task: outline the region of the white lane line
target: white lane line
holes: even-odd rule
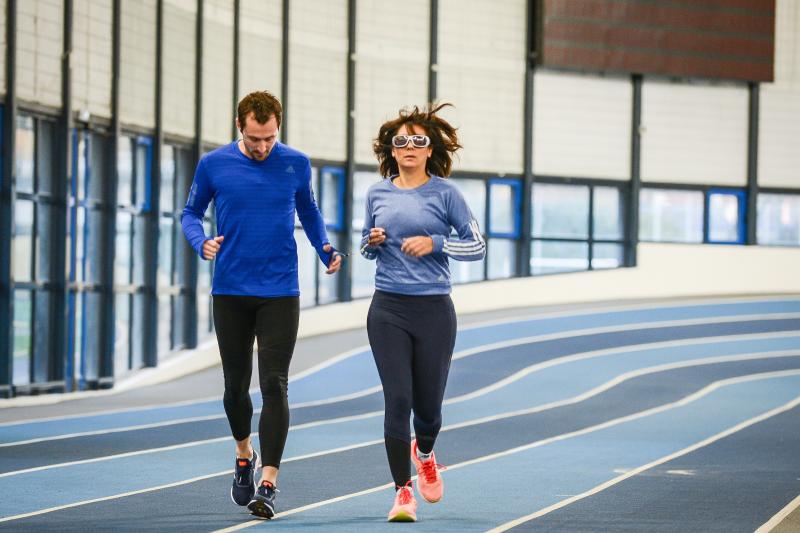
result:
[[[692,394],[674,402],[608,421],[572,432],[559,435],[500,452],[491,454],[453,465],[448,465],[448,470],[452,470],[513,454],[530,449],[610,427],[632,420],[642,418],[691,403],[722,387],[738,383],[796,375],[800,375],[800,370],[791,370],[756,374],[717,381]],[[230,475],[230,470],[215,473],[176,482],[94,499],[81,501],[22,514],[0,518],[1,523],[94,503],[117,499],[138,494],[146,493],[187,484],[217,476]],[[320,456],[380,443],[384,440],[378,439],[352,445],[286,459],[285,462]],[[391,483],[355,493],[346,495],[307,506],[303,509],[315,508],[390,487]],[[240,525],[239,529],[262,523],[262,519]],[[800,397],[785,405],[795,404],[783,410],[787,410],[800,403]]]
[[[768,318],[775,319],[800,318],[800,313],[779,313],[770,315],[744,315],[733,317],[723,317],[653,322],[571,330],[548,334],[537,335],[490,343],[458,351],[452,356],[454,360],[494,350],[526,344],[563,339],[578,336],[665,327],[675,327],[704,324],[751,321]],[[8,442],[0,444],[0,448],[47,441],[128,431],[138,429],[147,429],[146,425],[128,426],[42,437]],[[380,384],[351,393],[325,399],[290,404],[290,408],[298,408],[325,405],[358,398],[373,394],[382,390]],[[742,335],[727,335],[694,339],[698,345],[704,342],[716,342],[722,339],[727,339],[733,341],[747,339],[766,339],[790,335],[789,331]],[[159,427],[196,421],[224,418],[224,414],[174,419],[159,422],[149,427]],[[0,425],[0,427],[40,422],[40,419],[31,421],[19,421]],[[356,349],[346,353],[346,358],[361,352]],[[680,341],[667,341],[670,342],[685,342],[687,338]],[[654,347],[660,343],[649,343]],[[618,351],[625,351],[624,347]],[[631,346],[643,346],[643,344]]]
[[[531,414],[582,402],[628,380],[645,375],[681,368],[731,362],[799,356],[797,349],[788,351],[761,352],[694,359],[642,368],[624,373],[592,389],[576,396],[523,409],[496,414],[447,425],[439,431],[447,431],[491,422],[503,419]],[[2,473],[0,478],[47,470],[163,452],[226,441],[230,438],[226,436],[209,439],[112,455],[35,467]],[[384,411],[372,411],[366,413],[316,421],[290,426],[289,431],[293,431],[377,417],[382,415]],[[458,403],[475,397],[472,393],[448,400],[446,404]],[[522,371],[517,374],[517,380],[542,368],[533,368],[541,365],[532,365],[533,370],[529,372]],[[609,350],[599,350],[596,354],[609,355]],[[485,394],[494,390],[493,386],[483,388]],[[573,360],[573,356],[567,356],[564,360]],[[256,437],[258,432],[253,432],[250,437]]]
[[[612,313],[641,310],[647,311],[684,309],[709,305],[728,305],[732,307],[739,304],[756,303],[792,302],[797,301],[797,297],[786,296],[762,297],[754,296],[731,299],[727,298],[696,299],[692,298],[671,302],[667,305],[657,305],[642,303],[591,307],[592,312],[588,312],[584,309],[577,309],[547,313],[531,313],[517,317],[504,319],[500,318],[470,324],[459,328],[460,332],[492,326],[538,320],[545,320],[557,318],[586,317],[596,314]],[[53,416],[0,423],[0,427],[59,420],[63,420],[158,409],[198,404],[213,401],[222,401],[221,394],[204,398],[169,403],[99,411],[87,414],[77,414]],[[363,345],[337,355],[294,375],[290,375],[290,383],[311,374],[370,349],[368,345]],[[111,389],[107,391],[88,391],[92,398],[107,394],[116,394],[122,391]],[[759,315],[749,315],[767,318],[781,314],[764,313]],[[0,409],[13,407],[13,405],[0,402]],[[738,315],[715,315],[723,317],[734,317]],[[256,394],[259,389],[253,388],[249,391]],[[69,393],[75,395],[82,393]]]
[[[558,365],[591,358],[632,352],[647,349],[655,349],[695,345],[712,344],[723,340],[727,341],[762,340],[785,337],[787,332],[772,332],[768,333],[750,334],[732,336],[707,337],[698,339],[683,339],[676,341],[663,341],[578,353],[549,360],[529,366],[499,381],[461,396],[443,401],[445,405],[475,398],[501,388],[533,372]],[[24,445],[54,440],[101,435],[144,429],[164,427],[197,421],[209,421],[226,417],[222,414],[171,420],[150,424],[73,433],[14,441],[0,444],[0,448]],[[526,340],[538,338],[535,336],[524,339],[515,339],[488,345],[486,351],[524,344]],[[379,392],[382,388],[377,386],[360,393],[337,397],[343,399],[351,399]],[[460,358],[460,354],[473,355],[477,352],[470,349],[455,353],[454,358]],[[322,405],[332,402],[324,400],[319,402],[309,402],[301,406]],[[254,414],[260,413],[261,409],[255,409]],[[340,419],[330,419],[335,421]]]
[[[769,533],[775,529],[784,520],[793,512],[800,507],[800,496],[798,496],[788,504],[780,511],[764,524],[757,529],[754,533]]]
[[[565,440],[611,427],[634,420],[686,405],[697,400],[719,388],[743,382],[782,377],[789,375],[800,375],[800,371],[780,371],[739,377],[718,381],[693,394],[675,402],[629,415],[576,431],[552,437],[500,452],[487,455],[452,465],[448,465],[448,470],[453,470],[507,456],[559,441]],[[596,493],[648,469],[701,448],[757,423],[800,405],[800,395],[793,400],[781,406],[751,418],[699,442],[645,465],[641,466],[583,493],[571,497],[549,507],[494,528],[490,532],[505,531],[520,524]],[[311,505],[276,514],[276,518],[332,504],[389,488],[392,484],[388,484],[318,502]],[[240,530],[264,523],[264,520],[252,520],[235,526],[214,531],[214,533],[226,533]]]
[[[626,473],[594,487],[584,492],[556,503],[530,514],[505,523],[488,531],[487,533],[499,533],[530,521],[598,493],[627,479],[660,465],[709,445],[755,424],[792,409],[800,404],[800,396],[781,406],[751,418],[723,431],[678,451],[631,470]]]

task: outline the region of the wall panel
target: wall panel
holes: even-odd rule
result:
[[[424,106],[427,100],[429,52],[429,0],[411,0],[402,3],[380,2],[360,0],[357,10],[357,45],[355,141],[355,156],[358,163],[375,164],[376,160],[372,150],[372,143],[381,124],[389,118],[394,118],[401,107],[413,105]],[[405,16],[408,11],[415,13],[415,17]]]
[[[453,103],[457,107],[444,115],[456,125],[464,148],[454,165],[456,169],[496,173],[521,173],[523,162],[523,120],[526,32],[526,1],[514,0],[491,3],[480,0],[442,0],[439,5],[439,26],[438,96],[440,100]]]
[[[134,2],[125,1],[121,2],[121,29],[120,116],[122,123],[153,128],[155,125],[156,28],[156,0],[142,0]]]
[[[282,60],[282,0],[240,0],[240,42],[239,65],[239,93],[236,100],[251,92],[258,90],[267,90],[281,100]]]
[[[203,93],[203,117],[202,132],[203,140],[217,144],[223,144],[231,141],[232,122],[234,118],[233,97],[233,0],[205,0],[204,6],[203,65],[202,79]]]
[[[654,81],[645,79],[642,92],[642,138],[641,175],[643,181],[741,186],[746,185],[747,165],[748,94],[746,87],[729,86],[695,85]]]
[[[17,66],[16,70],[17,96],[22,100],[50,106],[61,107],[61,56],[63,48],[63,0],[41,0],[36,2],[17,2]]]
[[[346,158],[346,140],[348,21],[347,1],[343,0],[307,0],[290,4],[289,96],[286,117],[288,129],[288,143],[312,157],[342,161]]]
[[[195,0],[164,0],[163,69],[163,96],[162,117],[165,132],[194,138],[195,132],[194,110],[195,106],[196,21],[197,13],[197,4]]]
[[[108,118],[111,114],[112,48],[112,28],[113,8],[111,0],[74,0],[73,30],[72,77],[72,108],[77,111],[88,111],[93,115]]]
[[[760,187],[783,187],[800,188],[800,114],[800,4],[795,0],[778,0],[776,23],[776,49],[775,82],[762,84],[760,90],[760,115],[758,173]]]
[[[541,71],[535,73],[534,104],[533,164],[535,174],[574,177],[628,179],[630,174],[630,147],[632,96],[631,80],[624,78],[602,78],[594,76]]]

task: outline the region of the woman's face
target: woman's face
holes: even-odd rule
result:
[[[408,142],[405,147],[399,148],[392,146],[392,155],[397,162],[399,168],[405,171],[417,171],[420,167],[424,169],[428,158],[432,155],[432,149],[430,144],[426,147],[420,148],[415,146],[413,142]],[[403,124],[398,130],[395,135],[425,135],[429,134],[421,126],[407,125]]]

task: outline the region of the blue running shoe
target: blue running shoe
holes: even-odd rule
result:
[[[234,478],[231,490],[231,499],[238,505],[243,506],[247,505],[252,499],[256,491],[255,476],[255,471],[257,467],[258,456],[254,449],[252,459],[236,458]]]
[[[250,502],[247,506],[253,516],[268,519],[272,518],[275,514],[275,497],[278,490],[270,481],[264,480],[261,484]]]

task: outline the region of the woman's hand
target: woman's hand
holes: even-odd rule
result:
[[[427,236],[417,236],[404,239],[400,250],[407,255],[414,257],[421,257],[432,253],[433,249],[433,241],[431,237]]]
[[[383,243],[386,239],[385,230],[382,228],[377,227],[375,228],[371,228],[369,235],[368,246],[376,247]]]

